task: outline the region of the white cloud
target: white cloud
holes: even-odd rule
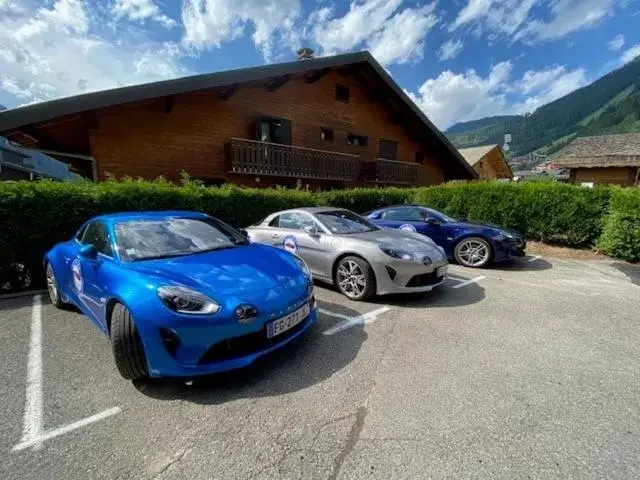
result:
[[[112,7],[112,11],[117,18],[127,18],[132,21],[137,22],[143,22],[147,20],[151,20],[156,22],[167,28],[172,28],[178,24],[175,20],[162,13],[160,7],[152,0],[116,0]]]
[[[551,19],[547,21],[536,19],[532,20],[521,30],[515,35],[514,39],[545,40],[554,40],[576,31],[594,26],[607,16],[613,13],[615,0],[552,0],[550,9]]]
[[[377,0],[359,1],[351,2],[349,10],[341,17],[335,17],[333,8],[323,7],[311,13],[305,32],[321,47],[324,54],[333,54],[366,47],[384,65],[409,63],[423,58],[426,36],[430,29],[438,23],[438,17],[435,11],[437,2],[420,6],[401,8],[404,0]]]
[[[14,104],[28,103],[76,94],[81,92],[105,89],[128,84],[148,82],[183,75],[189,72],[179,64],[181,53],[175,45],[154,43],[140,33],[133,37],[118,33],[117,38],[111,39],[93,33],[92,21],[100,21],[88,5],[77,0],[57,0],[48,7],[42,7],[34,11],[29,9],[30,0],[24,0],[19,4],[20,12],[0,17],[0,88],[13,99]]]
[[[543,105],[562,97],[587,84],[588,80],[586,72],[582,67],[568,72],[565,66],[557,66],[548,69],[537,71],[527,71],[519,81],[515,83],[514,88],[518,91],[524,94],[533,94],[520,103],[513,105],[513,110],[519,113],[533,111]]]
[[[547,103],[557,99],[586,84],[588,80],[584,69],[568,70],[563,66],[556,66],[537,71],[527,71],[521,78],[512,78],[512,61],[507,61],[494,65],[486,77],[482,77],[473,69],[460,73],[445,71],[435,78],[426,80],[419,88],[416,93],[408,92],[411,97],[440,128],[445,129],[457,122],[468,121],[488,116],[530,112]]]
[[[621,59],[621,64],[625,64],[633,60],[640,55],[640,43],[639,43],[628,49],[622,54]]]
[[[616,35],[612,40],[608,42],[609,49],[613,51],[618,51],[624,46],[625,42],[625,37],[621,34]]]
[[[199,51],[215,47],[218,48],[224,43],[241,37],[248,26],[252,26],[253,30],[252,39],[257,48],[262,52],[266,59],[270,59],[273,52],[275,38],[285,38],[294,28],[294,24],[301,11],[300,0],[185,0],[182,9],[182,19],[185,29],[184,44]]]
[[[512,35],[527,19],[532,8],[540,0],[467,0],[467,4],[461,9],[453,23],[449,26],[449,30],[453,31],[463,26],[474,26],[477,34],[481,33],[483,26],[490,31],[503,34]]]
[[[464,73],[457,74],[447,70],[441,73],[435,78],[426,80],[419,88],[417,93],[408,92],[412,98],[436,125],[443,129],[449,128],[454,122],[470,120],[503,113],[508,108],[505,92],[505,83],[510,75],[512,66],[511,62],[503,62],[493,66],[487,77],[480,77],[475,70],[471,69]]]
[[[440,48],[438,52],[438,56],[441,61],[452,59],[458,56],[462,50],[464,45],[461,39],[454,40],[450,39],[443,44]]]

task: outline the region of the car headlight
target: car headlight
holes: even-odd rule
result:
[[[189,288],[180,286],[170,285],[168,286],[162,286],[158,287],[157,292],[159,297],[168,308],[178,313],[187,314],[196,314],[200,315],[207,314],[215,314],[222,308],[219,304],[205,295]]]
[[[299,257],[294,255],[294,258],[299,267],[303,270],[304,274],[309,278],[311,278],[311,273],[309,268],[306,263],[303,259]]]
[[[393,258],[411,261],[415,261],[416,259],[415,254],[411,253],[404,250],[389,246],[383,245],[379,245],[380,250],[389,256]]]
[[[510,233],[505,231],[499,231],[498,234],[493,237],[495,239],[493,240],[501,241],[507,239],[511,239],[515,237]]]

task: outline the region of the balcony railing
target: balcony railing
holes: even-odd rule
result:
[[[376,172],[376,181],[382,183],[407,184],[414,185],[418,185],[420,164],[415,163],[411,163],[380,159],[377,159]]]
[[[361,163],[357,155],[346,154],[335,152],[236,138],[231,138],[228,146],[229,150],[230,172],[240,174],[249,174],[263,176],[277,176],[324,180],[354,181],[358,179]]]

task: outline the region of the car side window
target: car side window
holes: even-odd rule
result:
[[[104,223],[96,221],[88,224],[80,241],[81,244],[92,244],[98,252],[108,256],[113,256],[113,252],[111,246],[107,229]]]
[[[308,227],[312,227],[317,224],[312,217],[304,213],[297,212],[282,213],[279,217],[274,218],[270,224],[270,226],[276,226],[279,228],[294,230],[303,230]],[[277,218],[277,224],[273,224]]]
[[[387,210],[383,215],[383,219],[387,220],[396,221],[420,221],[424,220],[424,214],[420,210],[412,208],[398,208],[396,209]]]

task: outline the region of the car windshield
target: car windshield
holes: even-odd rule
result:
[[[354,234],[377,230],[380,229],[364,218],[350,211],[329,211],[316,214],[317,218],[334,234]]]
[[[443,223],[453,223],[458,221],[457,219],[453,218],[433,209],[425,208],[424,210],[426,218],[431,217],[433,217]]]
[[[162,219],[140,220],[120,222],[115,225],[116,244],[120,257],[124,261],[135,261],[174,257],[195,254],[243,245],[248,243],[245,237],[230,227],[212,218],[164,218]]]

